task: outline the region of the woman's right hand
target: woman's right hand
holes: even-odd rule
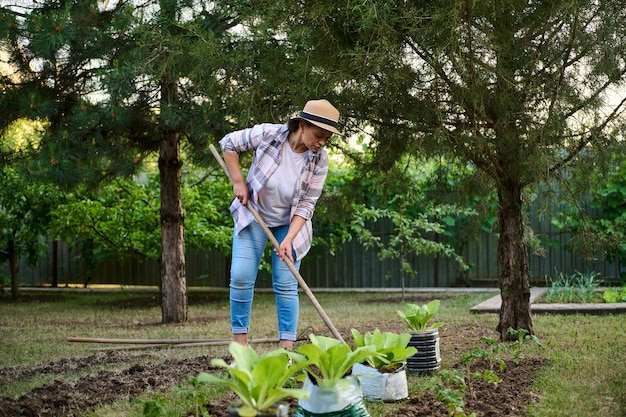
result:
[[[234,194],[244,206],[246,205],[249,199],[249,191],[247,186],[245,182],[238,182],[233,185],[233,190]]]
[[[245,207],[249,199],[249,191],[239,164],[239,155],[235,152],[223,152],[224,161],[226,165],[230,177],[233,184],[233,190],[234,194]]]

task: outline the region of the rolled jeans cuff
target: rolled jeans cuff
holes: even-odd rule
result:
[[[297,337],[297,334],[294,332],[283,331],[279,331],[279,339],[282,340],[292,341],[296,341]]]
[[[231,327],[231,330],[232,334],[248,334],[249,332],[249,328],[241,327]]]

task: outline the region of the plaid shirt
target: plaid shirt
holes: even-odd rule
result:
[[[240,153],[253,150],[254,154],[251,166],[247,176],[246,182],[250,191],[250,200],[254,207],[258,207],[258,194],[280,163],[282,147],[288,136],[288,130],[287,125],[265,123],[250,128],[229,133],[219,142],[223,151]],[[312,239],[312,225],[311,221],[317,201],[321,195],[323,186],[328,172],[328,157],[326,152],[323,148],[315,153],[307,150],[307,160],[302,171],[292,200],[290,217],[297,215],[307,220],[305,225],[294,239],[293,246],[298,260],[303,258],[310,250]],[[237,234],[254,221],[254,217],[236,197],[230,207],[235,223],[235,233]]]

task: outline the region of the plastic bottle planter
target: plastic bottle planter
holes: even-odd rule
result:
[[[439,341],[440,341],[438,328],[421,332],[411,333],[411,338],[408,346],[416,347],[417,353],[412,357],[407,359],[407,368],[408,372],[427,373],[439,370],[441,366],[441,362]]]
[[[285,402],[280,402],[270,409],[266,411],[257,411],[257,417],[289,417],[289,404]],[[239,406],[241,406],[241,402],[238,401],[228,406],[228,412],[230,417],[240,417],[239,410]]]
[[[360,380],[363,396],[370,401],[394,401],[404,399],[408,397],[408,387],[406,371],[406,367],[404,366],[394,372],[382,373],[377,369],[363,364],[355,364],[352,369],[352,374],[356,376]]]
[[[357,378],[353,376],[348,376],[334,386],[330,387],[322,387],[315,385],[308,377],[304,383],[303,388],[310,392],[310,397],[308,400],[302,399],[298,400],[298,405],[293,417],[315,417],[319,416],[328,417],[370,417],[364,402],[360,384]]]

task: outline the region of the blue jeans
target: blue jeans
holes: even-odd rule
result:
[[[250,329],[250,318],[255,284],[260,263],[268,238],[262,228],[256,221],[233,237],[230,289],[230,302],[231,330],[233,334],[248,334]],[[278,335],[280,340],[286,340],[295,341],[297,337],[297,328],[299,313],[298,282],[285,263],[272,250],[272,282],[275,296],[278,321]],[[269,228],[280,243],[287,234],[289,225]],[[293,264],[298,271],[301,262],[296,260]]]

